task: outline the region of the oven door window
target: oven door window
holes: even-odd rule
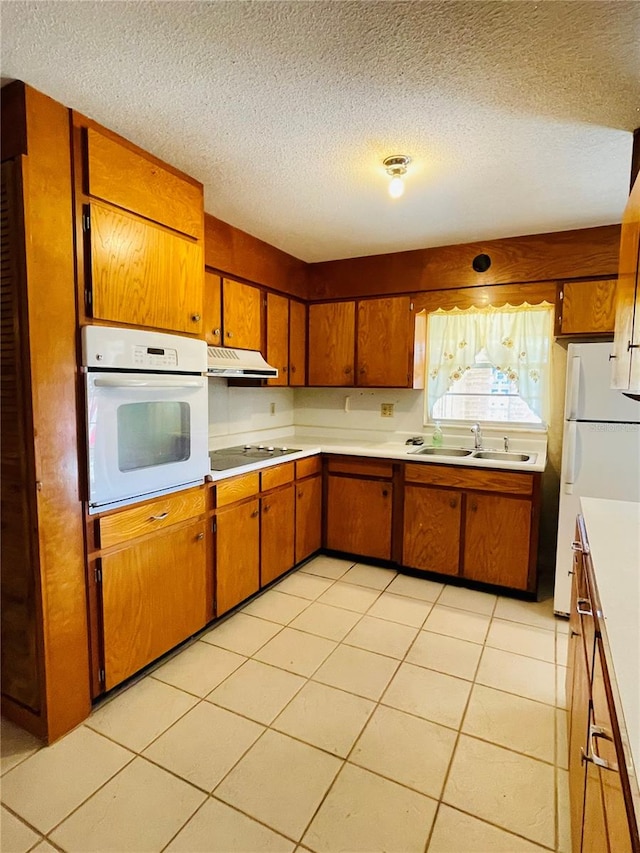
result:
[[[119,471],[126,472],[189,460],[191,451],[190,442],[191,431],[189,403],[177,401],[146,401],[120,404],[117,409],[117,450]]]

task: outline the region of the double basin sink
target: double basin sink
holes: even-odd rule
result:
[[[481,459],[499,461],[522,462],[535,462],[537,454],[533,453],[522,453],[503,451],[475,450],[471,450],[456,448],[434,447],[419,447],[421,448],[408,452],[414,455],[420,455],[450,457],[470,457],[474,459]]]

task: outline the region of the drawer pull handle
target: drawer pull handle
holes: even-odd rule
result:
[[[158,515],[151,516],[148,521],[159,521],[163,520],[167,518],[169,514],[169,512],[165,512]]]
[[[589,727],[589,753],[585,754],[584,750],[581,747],[581,763],[590,762],[599,767],[608,770],[618,772],[618,766],[599,757],[596,752],[595,745],[595,739],[600,738],[613,742],[613,737],[603,727],[592,724]]]
[[[589,616],[593,616],[593,612],[591,608],[591,602],[586,598],[578,598],[576,603],[576,607],[578,614],[583,615]]]

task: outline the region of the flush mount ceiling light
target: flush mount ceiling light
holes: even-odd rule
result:
[[[408,164],[412,161],[408,155],[393,155],[388,157],[383,161],[383,165],[387,173],[391,178],[389,185],[389,193],[392,198],[399,198],[404,192],[404,184],[403,177],[406,173]]]

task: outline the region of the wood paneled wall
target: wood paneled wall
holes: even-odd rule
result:
[[[620,234],[620,225],[609,225],[600,227],[479,242],[318,263],[309,265],[309,299],[335,299],[473,287],[542,282],[613,275],[617,274]],[[479,254],[488,254],[492,261],[490,268],[484,273],[474,272],[471,261]]]
[[[24,198],[25,281],[22,290],[28,313],[27,345],[30,365],[29,404],[33,414],[34,434],[29,437],[36,482],[31,479],[23,485],[33,496],[35,511],[32,528],[37,539],[39,564],[22,570],[38,571],[40,594],[43,669],[45,674],[43,714],[36,718],[3,694],[2,709],[8,715],[50,742],[85,719],[90,711],[88,647],[82,512],[78,483],[78,461],[76,321],[69,112],[65,107],[31,88],[22,86],[28,152],[21,162]]]
[[[308,298],[307,275],[308,264],[245,232],[208,214],[205,214],[205,266],[226,275],[262,285],[295,297],[304,299]]]

